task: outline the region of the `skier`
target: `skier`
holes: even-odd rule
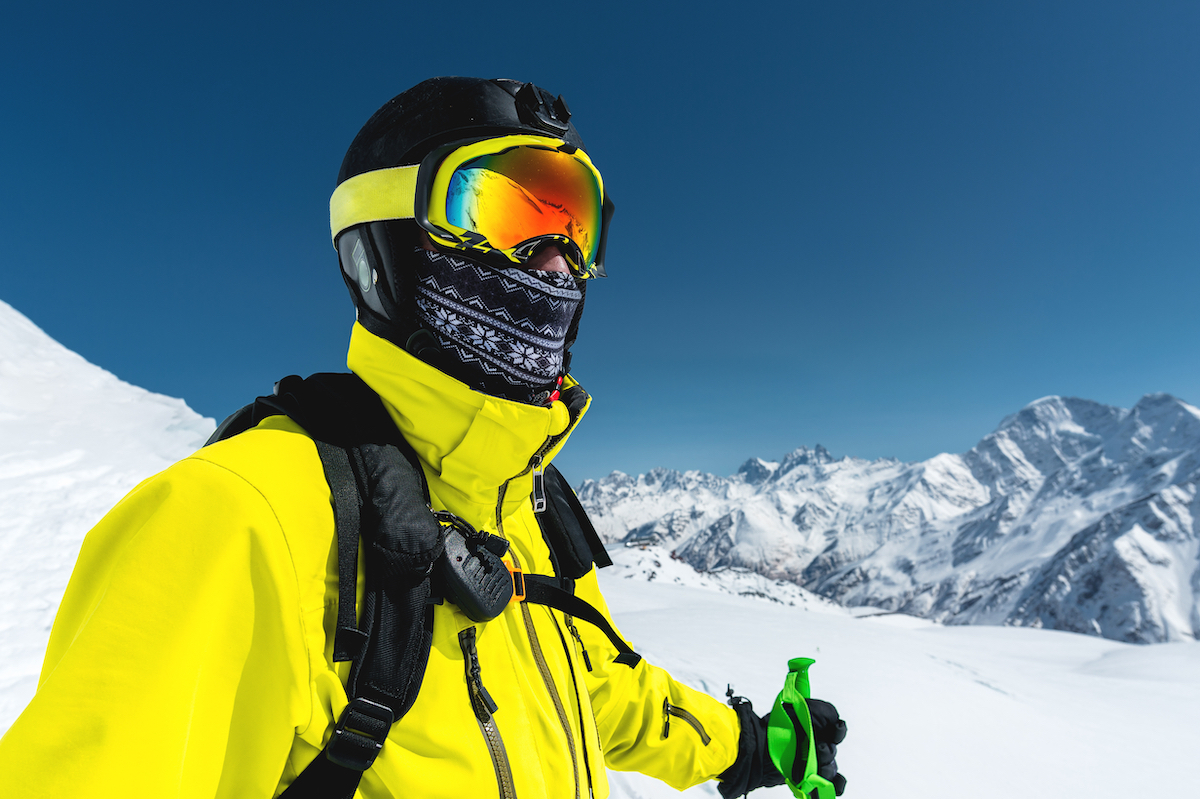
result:
[[[426,80],[389,101],[364,125],[346,154],[331,203],[332,238],[357,311],[347,362],[364,392],[339,414],[318,408],[311,381],[286,383],[237,425],[226,425],[208,446],[136,487],[88,534],[55,622],[35,698],[0,742],[0,794],[6,797],[296,797],[605,797],[607,768],[641,771],[681,789],[715,778],[725,798],[784,781],[767,754],[767,722],[742,699],[731,706],[680,683],[642,658],[614,631],[592,564],[606,559],[571,493],[549,465],[591,402],[568,372],[589,278],[601,276],[612,203],[562,100],[529,83],[455,77]],[[820,774],[844,786],[833,756],[846,728],[831,705],[810,700]],[[386,425],[344,447],[326,444],[370,415],[370,405]],[[406,622],[372,623],[382,605]],[[430,529],[433,545],[417,546]]]

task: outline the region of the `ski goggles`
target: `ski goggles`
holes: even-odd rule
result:
[[[482,260],[503,266],[522,265],[545,245],[557,244],[577,278],[605,276],[603,261],[607,229],[615,206],[605,193],[602,177],[585,152],[556,138],[531,135],[510,135],[455,143],[435,149],[418,164],[371,171],[346,180],[335,190],[330,202],[331,232],[335,245],[338,235],[349,227],[366,222],[413,218],[438,247],[464,252]]]

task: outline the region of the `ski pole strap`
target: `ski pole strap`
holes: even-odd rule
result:
[[[606,617],[593,606],[575,595],[559,587],[557,578],[533,574],[525,574],[526,602],[548,606],[587,622],[604,632],[618,652],[615,662],[633,668],[643,659],[619,636]]]
[[[777,697],[770,716],[767,730],[769,755],[795,796],[802,799],[836,799],[834,785],[828,780],[818,775],[812,720],[807,701],[811,694],[808,669],[815,661],[810,658],[794,658],[789,661],[789,670],[783,689]]]

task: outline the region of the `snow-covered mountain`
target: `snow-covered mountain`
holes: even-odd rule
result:
[[[5,727],[33,694],[49,630],[85,532],[139,481],[202,446],[215,424],[190,410],[183,401],[148,392],[124,382],[57,343],[17,311],[0,300],[0,728]]]
[[[1031,403],[962,455],[942,454],[921,463],[834,457],[822,447],[797,449],[776,463],[752,458],[732,478],[659,469],[634,478],[620,473],[582,484],[579,494],[603,537],[683,560],[700,571],[746,570],[799,585],[846,605],[876,607],[954,624],[1005,624],[1081,632],[1129,642],[1186,641],[1200,637],[1200,505],[1200,410],[1167,394],[1150,394],[1128,410],[1076,398],[1048,397]]]

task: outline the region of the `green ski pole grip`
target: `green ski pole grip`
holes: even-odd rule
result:
[[[816,773],[817,764],[811,718],[806,700],[811,696],[808,668],[816,662],[812,658],[792,658],[788,664],[789,670],[783,689],[776,699],[769,718],[768,733],[768,749],[771,758],[795,796],[804,799],[835,799],[836,795],[833,784]]]

